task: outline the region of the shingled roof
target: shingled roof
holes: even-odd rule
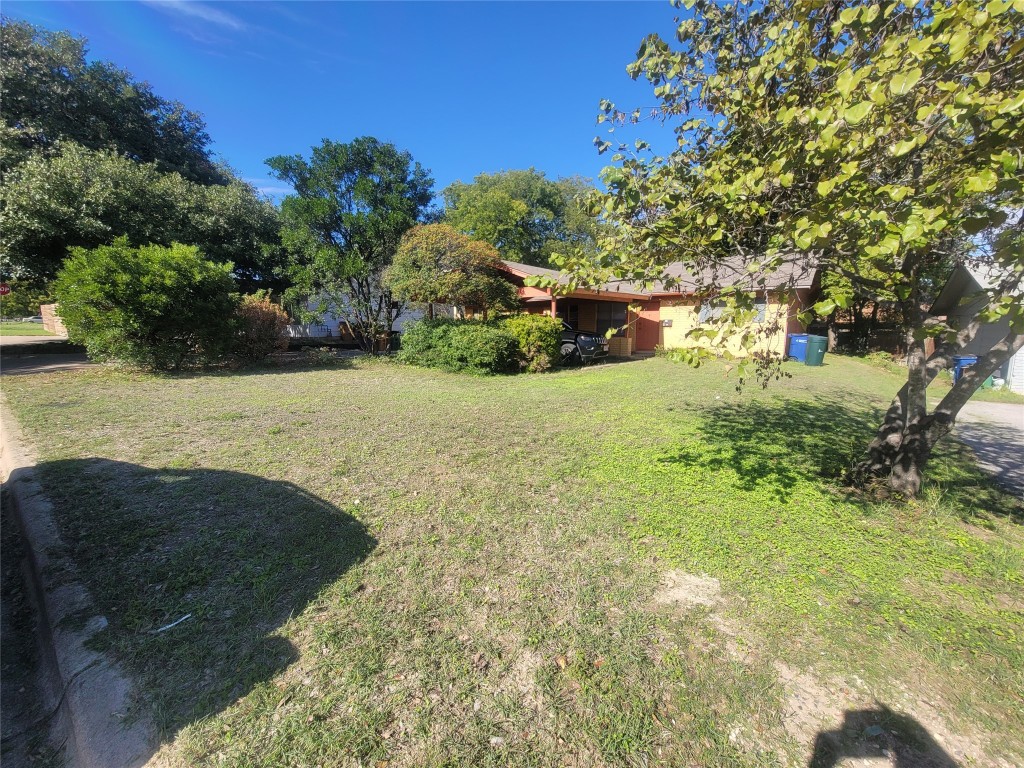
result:
[[[662,273],[669,280],[659,279],[646,284],[624,280],[612,280],[597,286],[592,286],[593,290],[611,293],[625,293],[643,296],[685,295],[694,293],[713,285],[719,287],[743,286],[753,290],[775,290],[783,288],[812,288],[818,274],[811,258],[803,254],[797,254],[784,260],[778,269],[770,273],[750,272],[742,259],[726,260],[696,274],[686,270],[681,262],[670,263]],[[504,264],[512,273],[548,277],[563,285],[568,282],[567,276],[560,271],[505,260]]]

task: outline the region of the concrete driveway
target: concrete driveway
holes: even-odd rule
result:
[[[82,351],[69,351],[67,338],[60,336],[0,336],[0,375],[19,375],[80,369],[92,365]]]
[[[1024,497],[1024,405],[1016,404],[970,401],[963,408],[957,418],[953,434],[972,449],[977,457],[979,466],[993,476],[997,483],[1016,495]]]

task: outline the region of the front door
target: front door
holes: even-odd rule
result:
[[[644,304],[637,317],[636,346],[636,351],[654,351],[656,346],[660,343],[660,301],[649,301]]]

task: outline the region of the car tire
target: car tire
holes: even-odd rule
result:
[[[566,342],[561,345],[561,364],[564,366],[575,366],[580,364],[581,360],[580,354],[576,345],[570,342]]]

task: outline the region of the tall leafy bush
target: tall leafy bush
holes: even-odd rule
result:
[[[126,238],[119,238],[111,246],[74,250],[57,277],[55,288],[60,314],[72,340],[84,344],[92,359],[114,360],[153,370],[176,370],[215,362],[228,350],[233,339],[233,314],[237,304],[230,264],[216,264],[205,259],[197,248],[183,245],[130,247]]]
[[[529,372],[538,372],[550,369],[559,359],[562,329],[561,323],[558,319],[543,315],[521,314],[503,319],[500,326],[513,335],[518,344],[522,367]]]

